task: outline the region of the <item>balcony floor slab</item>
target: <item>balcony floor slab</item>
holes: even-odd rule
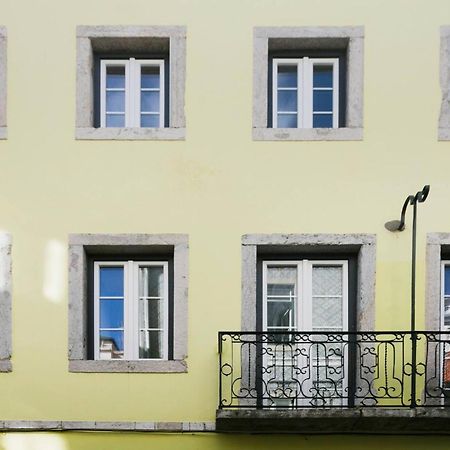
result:
[[[234,409],[218,409],[216,416],[216,430],[220,432],[257,434],[264,433],[321,434],[386,434],[397,435],[450,434],[450,408],[444,408],[439,407],[415,408],[388,408],[379,407],[375,408],[321,409],[302,408],[294,410]]]

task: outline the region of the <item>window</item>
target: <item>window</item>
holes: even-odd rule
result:
[[[375,327],[375,257],[376,251],[375,236],[367,234],[266,234],[249,234],[242,237],[242,331],[251,331],[260,330],[265,326],[286,326],[286,322],[274,323],[268,322],[270,297],[267,293],[285,289],[286,292],[273,295],[281,295],[286,302],[289,295],[288,288],[293,296],[290,307],[286,304],[276,306],[282,317],[272,316],[271,321],[290,320],[289,325],[299,330],[305,330],[318,327],[353,330],[370,331]],[[269,283],[272,278],[276,282],[276,273],[286,281],[286,286]],[[338,274],[342,274],[342,284],[331,283],[332,279],[337,280]],[[330,307],[335,307],[333,316],[327,317],[320,314],[330,312]],[[328,281],[333,294],[322,291]],[[293,306],[295,296],[299,296],[301,308],[297,305]],[[328,298],[329,305],[324,300],[321,304],[319,298]],[[342,311],[342,317],[337,321],[339,311]],[[321,276],[322,282],[318,283]]]
[[[101,127],[142,127],[163,128],[165,124],[165,95],[164,82],[165,78],[164,67],[164,60],[138,60],[133,57],[128,60],[101,60],[101,66],[100,101],[101,105],[100,112]]]
[[[253,124],[253,136],[255,140],[362,140],[363,62],[363,27],[320,27],[316,28],[300,27],[256,27],[254,31]]]
[[[76,139],[127,139],[181,140],[185,138],[184,94],[185,90],[186,58],[186,27],[142,26],[78,26],[77,31],[77,96]]]
[[[256,331],[266,333],[267,337],[257,348],[244,355],[242,362],[242,373],[254,373],[254,377],[245,382],[244,388],[258,390],[260,397],[244,400],[265,407],[325,406],[330,405],[345,406],[351,397],[347,397],[347,392],[353,392],[356,382],[351,365],[355,358],[355,346],[339,339],[342,333],[360,330],[364,332],[375,330],[375,236],[364,234],[329,235],[325,234],[249,234],[242,237],[242,331],[250,333]]]
[[[74,372],[185,372],[187,349],[187,258],[188,244],[186,235],[82,235],[70,235],[69,256],[71,261],[69,275],[69,369]]]
[[[348,329],[348,261],[327,261],[321,260],[313,261],[304,260],[300,261],[263,261],[263,290],[263,319],[262,330],[269,331],[343,331]]]
[[[94,359],[125,359],[129,360],[146,359],[168,359],[169,335],[169,298],[168,262],[131,261],[121,262],[106,262],[94,261]]]
[[[337,128],[339,116],[339,61],[336,57],[332,59],[320,58],[305,58],[282,59],[278,58],[273,59],[272,120],[274,128]]]

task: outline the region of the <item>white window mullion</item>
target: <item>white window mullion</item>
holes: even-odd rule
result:
[[[129,360],[133,359],[133,335],[132,331],[133,315],[133,285],[132,281],[133,267],[133,261],[128,261],[124,266],[124,359]]]
[[[304,299],[302,308],[303,322],[303,330],[307,331],[311,331],[313,329],[312,324],[312,266],[311,262],[307,260],[303,260],[302,264],[303,270],[303,297]]]
[[[303,81],[302,85],[303,89],[302,96],[303,99],[302,104],[303,109],[302,120],[302,128],[312,128],[313,124],[313,70],[313,65],[311,60],[306,56],[303,60]]]
[[[134,58],[130,58],[130,59],[127,63],[128,74],[127,78],[126,101],[126,127],[135,127],[135,113],[136,95],[134,85],[135,87],[136,69],[136,61]]]

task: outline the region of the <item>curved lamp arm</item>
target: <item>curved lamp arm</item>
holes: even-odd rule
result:
[[[405,228],[405,218],[408,206],[413,205],[417,203],[423,203],[428,196],[430,189],[430,185],[425,185],[421,191],[419,191],[414,195],[409,195],[406,199],[404,203],[402,208],[400,220],[396,220],[390,221],[385,224],[385,228],[390,231],[403,231]]]

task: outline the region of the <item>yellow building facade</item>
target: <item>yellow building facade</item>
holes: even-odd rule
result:
[[[111,2],[58,2],[47,0],[21,3],[1,0],[0,62],[5,80],[0,115],[1,286],[4,311],[0,372],[0,448],[6,450],[151,449],[326,449],[448,447],[445,377],[445,338],[427,349],[434,352],[436,373],[425,428],[440,421],[434,436],[413,436],[413,430],[399,435],[373,421],[371,429],[342,431],[338,416],[364,407],[358,399],[354,409],[341,399],[336,411],[328,401],[313,410],[334,416],[330,431],[288,429],[254,435],[248,420],[239,434],[216,428],[219,400],[219,331],[268,331],[268,267],[295,267],[298,272],[348,259],[350,277],[335,298],[354,297],[339,313],[349,317],[327,331],[410,330],[411,212],[407,211],[405,232],[391,233],[383,224],[399,217],[403,200],[429,183],[430,195],[418,208],[416,330],[445,331],[445,262],[450,244],[449,183],[450,145],[448,92],[450,88],[449,4],[444,0],[377,1],[285,0],[230,2],[190,0]],[[102,326],[101,300],[124,300],[128,293],[102,295],[101,268],[107,263],[126,272],[124,284],[136,298],[152,300],[150,290],[138,295],[141,266],[160,268],[163,292],[154,297],[166,307],[157,325],[141,325],[132,307],[121,316],[125,324],[115,327]],[[272,420],[284,420],[305,404],[257,403],[257,382],[253,380],[254,396],[229,400],[234,404],[273,413]],[[265,362],[256,343],[253,350],[239,348],[234,370],[246,375],[245,357],[261,372]],[[402,362],[392,362],[398,345],[377,355],[388,361],[373,363],[376,369],[392,368],[388,379],[396,376],[397,365],[409,363],[411,348],[406,345]],[[382,406],[393,406],[403,418],[417,416],[402,395],[392,403],[381,397],[375,415],[383,420]],[[315,86],[315,64],[334,70],[332,88]],[[282,66],[297,74],[295,87],[283,86],[298,97],[282,100]],[[136,336],[145,328],[150,343],[158,331],[157,353],[128,337],[131,327]],[[314,98],[314,90],[334,94],[331,113]],[[117,355],[105,362],[100,352],[110,352],[107,340],[97,341],[104,331]],[[299,93],[311,75],[309,104]],[[125,86],[108,82],[108,75],[126,76]],[[282,331],[310,331],[291,321]],[[303,320],[307,313],[297,304],[290,313]],[[138,71],[149,76],[147,85],[132,79]],[[318,114],[332,125],[313,127]],[[419,400],[424,386],[426,374],[417,382]],[[296,116],[296,125],[282,126],[288,116]],[[143,96],[147,91],[150,105],[145,111]],[[425,347],[419,345],[418,358],[424,358]],[[240,380],[237,389],[241,395],[246,383]],[[410,390],[411,377],[401,385]],[[158,87],[150,83],[158,73]]]

